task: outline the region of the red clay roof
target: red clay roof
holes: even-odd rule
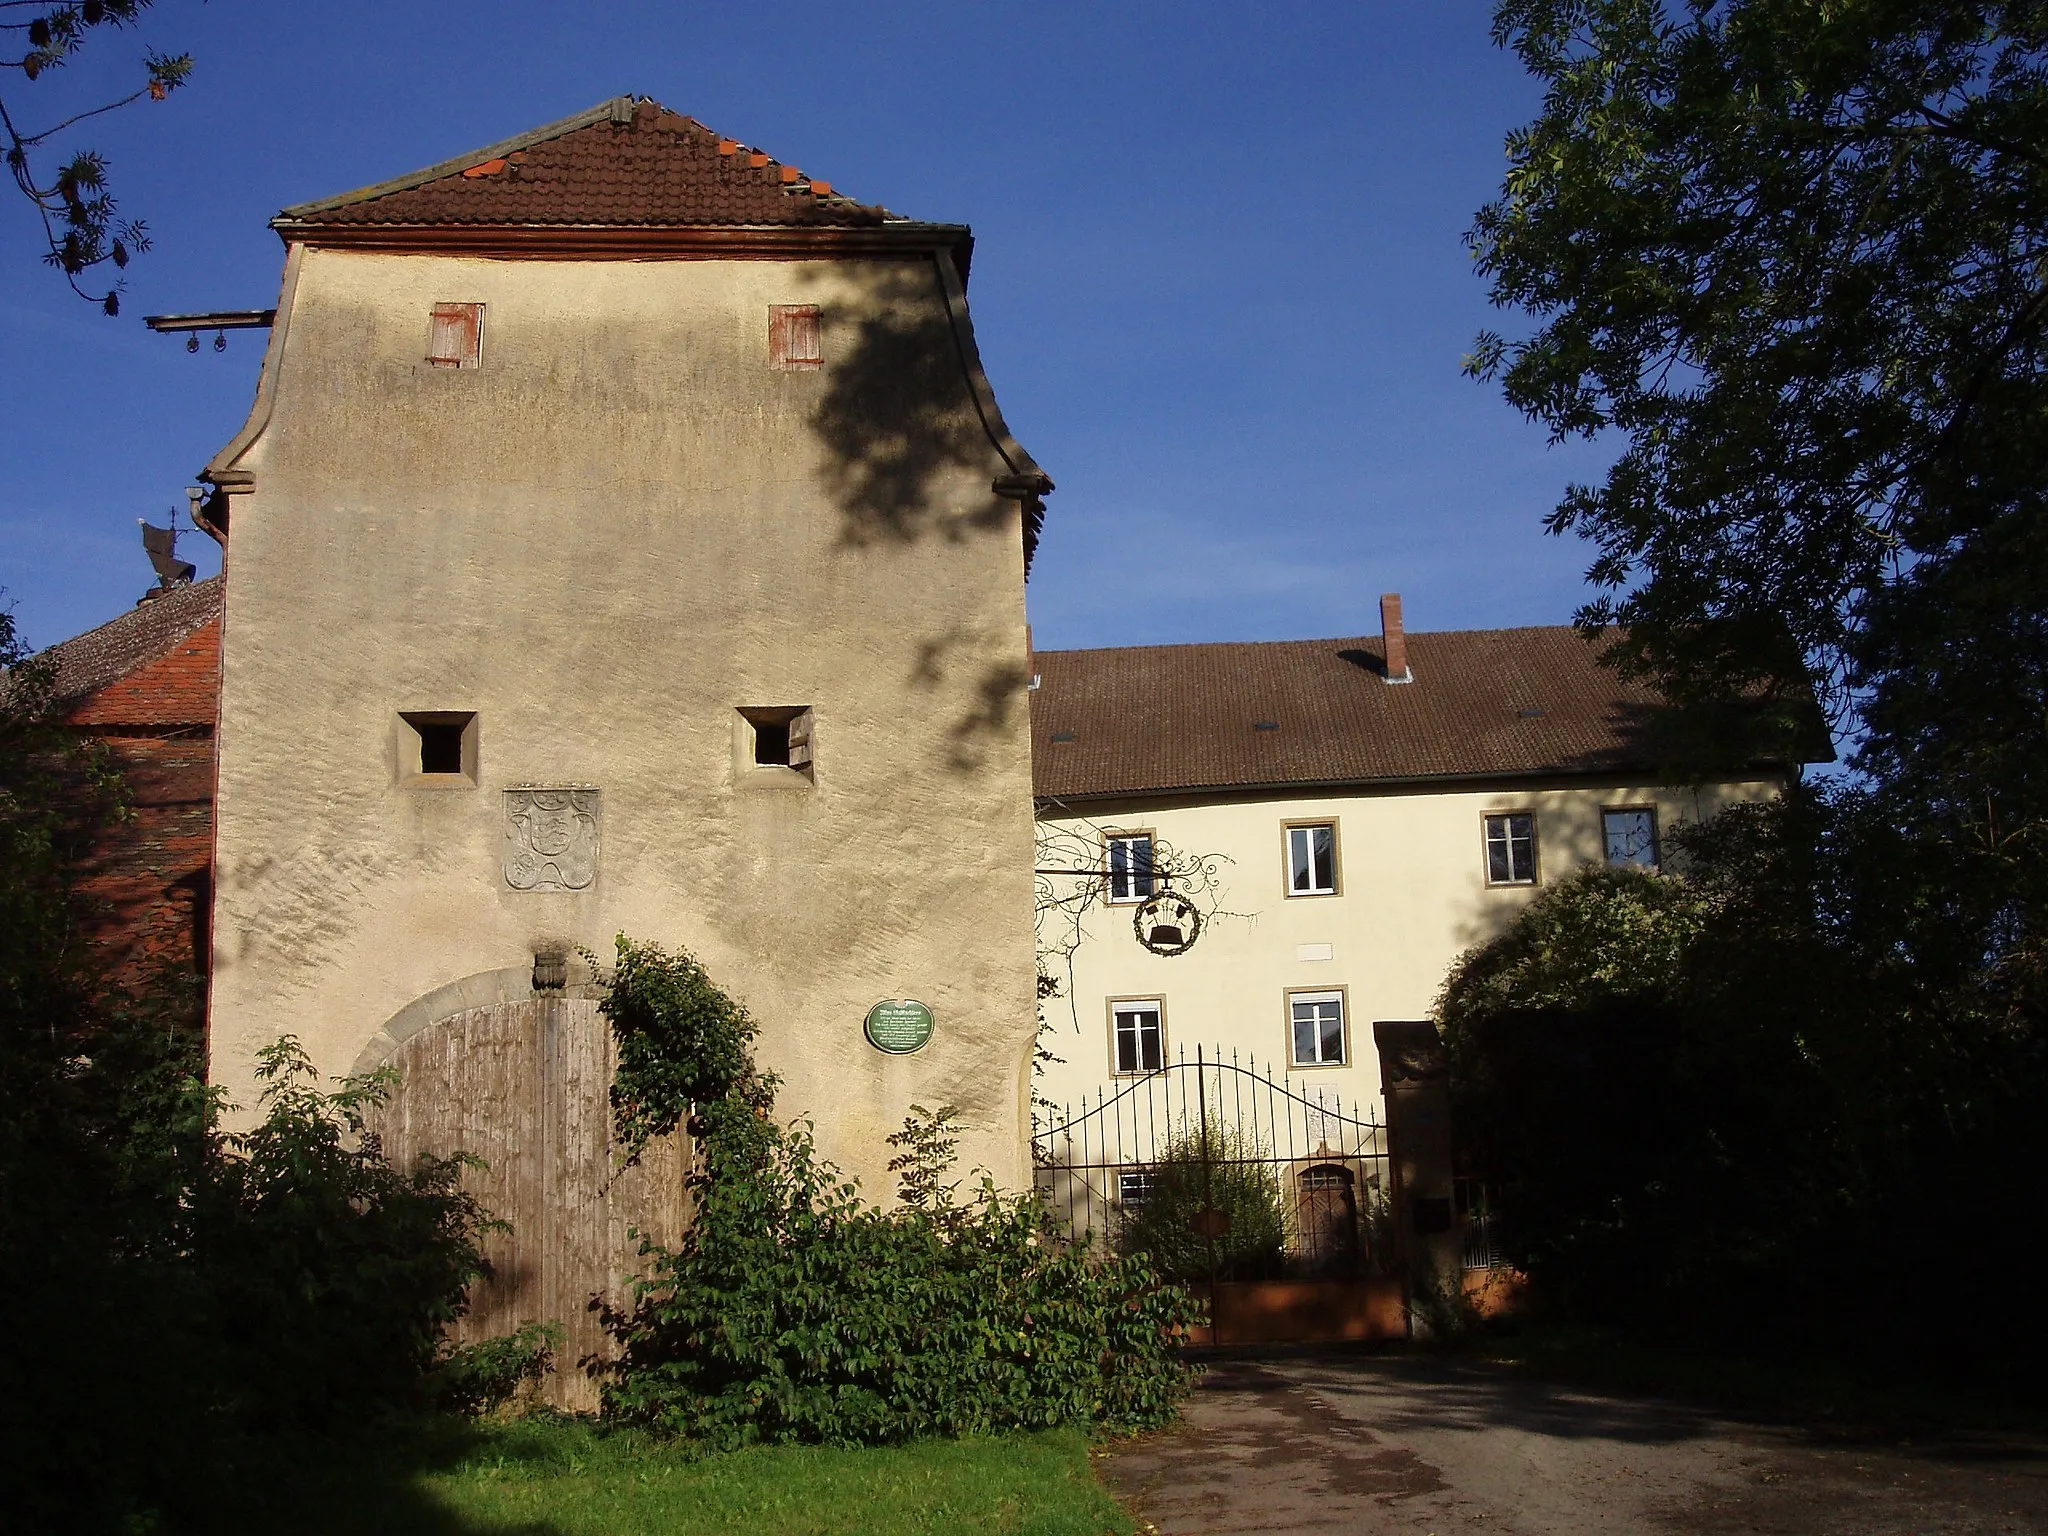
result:
[[[223,578],[219,577],[173,589],[41,654],[55,667],[53,698],[71,707],[76,723],[169,725],[211,723],[217,708],[218,626],[224,589]],[[152,664],[169,657],[173,663],[158,681],[163,685],[138,692],[117,686]]]
[[[1035,790],[1041,799],[1070,800],[1172,792],[1458,778],[1656,772],[1659,758],[1647,729],[1659,705],[1654,693],[1597,664],[1598,648],[1570,626],[1411,634],[1407,638],[1412,683],[1389,685],[1379,637],[1290,642],[1189,645],[1041,652],[1034,659],[1041,686],[1031,694]]]
[[[389,182],[282,211],[278,226],[329,228],[356,226],[757,228],[762,227],[860,228],[878,226],[894,217],[883,208],[860,205],[794,168],[646,99],[621,98],[569,119]]]

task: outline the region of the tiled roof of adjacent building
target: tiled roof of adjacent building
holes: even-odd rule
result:
[[[864,228],[894,220],[886,209],[860,204],[797,169],[646,99],[626,98],[392,181],[284,210],[276,222],[281,229],[338,230],[352,226],[469,227]]]
[[[1654,692],[1598,664],[1598,646],[1570,626],[1408,634],[1407,653],[1413,681],[1389,685],[1379,637],[1287,642],[1208,644],[1037,652],[1031,714],[1035,789],[1040,798],[1059,800],[1279,786],[1657,771],[1659,756],[1649,730],[1660,704]]]
[[[140,668],[176,650],[203,627],[217,620],[222,610],[224,578],[218,577],[172,589],[91,630],[40,653],[54,668],[53,697],[67,705],[102,692]],[[211,721],[216,707],[210,680],[193,684],[197,690],[180,710],[168,700],[159,705],[158,717],[169,723],[161,710],[171,707],[181,721]]]

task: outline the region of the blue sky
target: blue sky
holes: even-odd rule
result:
[[[255,386],[260,332],[193,355],[141,326],[144,313],[270,306],[283,254],[266,221],[279,207],[391,177],[633,91],[902,214],[975,226],[973,308],[982,351],[1010,425],[1058,483],[1029,600],[1041,647],[1374,633],[1379,592],[1401,590],[1413,630],[1563,622],[1580,599],[1587,551],[1540,528],[1566,481],[1598,474],[1596,449],[1546,446],[1542,433],[1458,369],[1472,336],[1495,317],[1460,238],[1501,177],[1503,134],[1537,107],[1534,87],[1488,40],[1488,6],[1476,0],[1251,5],[990,3],[587,5],[163,0],[140,32],[102,38],[78,64],[15,96],[34,123],[132,78],[143,43],[196,55],[193,83],[163,104],[132,107],[74,137],[107,153],[124,213],[149,220],[157,247],[133,266],[121,319],[103,319],[36,264],[27,208],[0,201],[1,583],[31,644],[48,645],[124,610],[150,581],[134,520],[161,521],[195,471],[242,422]],[[182,550],[214,570],[211,547],[194,535]]]

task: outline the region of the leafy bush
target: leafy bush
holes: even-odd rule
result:
[[[1587,866],[1548,890],[1494,941],[1469,951],[1455,963],[1439,993],[1439,1020],[1453,1035],[1502,1008],[1569,1008],[1622,997],[1666,997],[1681,980],[1692,943],[1700,935],[1706,918],[1704,893],[1689,883],[1633,867]]]
[[[1152,1179],[1142,1204],[1127,1215],[1118,1233],[1118,1248],[1128,1255],[1144,1254],[1164,1277],[1179,1282],[1277,1277],[1285,1263],[1285,1220],[1281,1186],[1267,1150],[1238,1128],[1226,1128],[1213,1115],[1206,1125],[1183,1123],[1148,1169]]]
[[[465,1311],[467,1286],[487,1271],[476,1240],[497,1224],[458,1183],[467,1158],[439,1159],[424,1153],[409,1172],[389,1165],[363,1116],[389,1093],[390,1075],[346,1079],[332,1092],[320,1090],[312,1063],[288,1036],[258,1053],[264,1117],[250,1130],[225,1136],[192,1192],[192,1257],[200,1261],[229,1380],[244,1409],[268,1422],[327,1423],[381,1406],[420,1401],[446,1326]]]
[[[0,1395],[0,1479],[36,1529],[141,1529],[199,1521],[229,1492],[248,1440],[297,1426],[319,1429],[424,1404],[442,1327],[463,1310],[466,1285],[484,1269],[475,1241],[488,1218],[456,1185],[458,1164],[425,1160],[409,1173],[386,1164],[360,1118],[384,1085],[359,1079],[324,1094],[296,1043],[286,1038],[264,1052],[263,1120],[233,1136],[216,1129],[220,1102],[188,1075],[176,1089],[161,1080],[190,1050],[151,1053],[147,1033],[110,1028],[100,1058],[51,1064],[41,1084],[59,1114],[39,1113],[0,1086],[8,1139],[0,1151],[0,1315],[10,1316],[10,1391]],[[96,1088],[133,1094],[122,1110],[63,1127],[61,1111]],[[127,1056],[155,1071],[112,1078],[109,1060]]]
[[[1073,1425],[1134,1429],[1168,1421],[1190,1382],[1177,1350],[1197,1312],[1185,1292],[1161,1283],[1149,1264],[1069,1242],[1036,1196],[1004,1196],[986,1178],[963,1203],[945,1181],[954,1135],[949,1113],[916,1110],[895,1138],[903,1204],[887,1212],[872,1206],[817,1153],[808,1125],[782,1126],[770,1115],[775,1079],[756,1072],[746,1049],[755,1027],[739,1005],[711,997],[695,960],[624,940],[604,1005],[609,1018],[632,1020],[639,1039],[703,1050],[698,1061],[621,1064],[620,1134],[659,1133],[687,1121],[698,1142],[694,1223],[677,1249],[642,1243],[651,1267],[631,1307],[604,1317],[621,1353],[603,1389],[609,1413],[724,1447],[761,1442],[886,1443],[932,1436]],[[717,1096],[683,1098],[715,1086]]]
[[[266,1052],[261,1120],[245,1133],[222,1132],[223,1099],[205,1085],[198,992],[191,978],[165,977],[131,996],[93,972],[86,910],[71,877],[105,822],[126,812],[106,753],[64,726],[47,661],[26,659],[9,615],[0,611],[0,1220],[0,1317],[6,1328],[6,1391],[0,1391],[0,1526],[30,1530],[150,1530],[208,1523],[241,1476],[251,1438],[295,1425],[328,1426],[419,1403],[442,1325],[461,1310],[486,1216],[456,1186],[458,1165],[428,1161],[408,1172],[391,1168],[362,1131],[362,1112],[384,1089],[374,1080],[319,1092],[304,1054],[288,1039]]]
[[[527,1322],[510,1335],[494,1337],[466,1345],[445,1346],[426,1383],[433,1403],[445,1410],[477,1417],[504,1407],[532,1389],[555,1370],[555,1357],[566,1334],[560,1324]]]
[[[2031,1179],[2048,1152],[2048,1035],[2021,968],[1989,966],[1964,911],[1977,896],[1954,849],[1883,822],[1860,794],[1794,789],[1781,803],[1738,808],[1680,835],[1684,876],[1589,869],[1559,884],[1454,969],[1439,997],[1461,1153],[1495,1185],[1495,1236],[1552,1308],[1582,1320],[1750,1339],[1769,1332],[1851,1350],[1912,1312],[1934,1274],[2028,1272],[2048,1251]],[[1963,1337],[1942,1336],[1940,1368],[1953,1369],[1973,1351],[1986,1368],[2015,1369],[2044,1350],[2039,1328],[1993,1309]],[[1929,1211],[1943,1213],[1939,1250],[1925,1247]]]
[[[1800,1141],[1796,1099],[1784,1091],[1806,1077],[1801,1065],[1754,1012],[1729,1016],[1702,1006],[1693,977],[1717,910],[1709,891],[1683,879],[1628,869],[1587,868],[1543,894],[1497,940],[1465,954],[1446,979],[1437,1007],[1449,1055],[1461,1154],[1495,1186],[1494,1235],[1509,1260],[1532,1275],[1553,1305],[1590,1317],[1690,1316],[1751,1306],[1783,1257],[1776,1205],[1798,1174],[1782,1170],[1775,1191],[1750,1179]]]

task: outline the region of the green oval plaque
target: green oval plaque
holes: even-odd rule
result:
[[[933,1012],[927,1004],[907,999],[878,1001],[867,1013],[864,1030],[870,1043],[878,1049],[888,1054],[909,1054],[922,1048],[932,1037],[935,1025]]]

